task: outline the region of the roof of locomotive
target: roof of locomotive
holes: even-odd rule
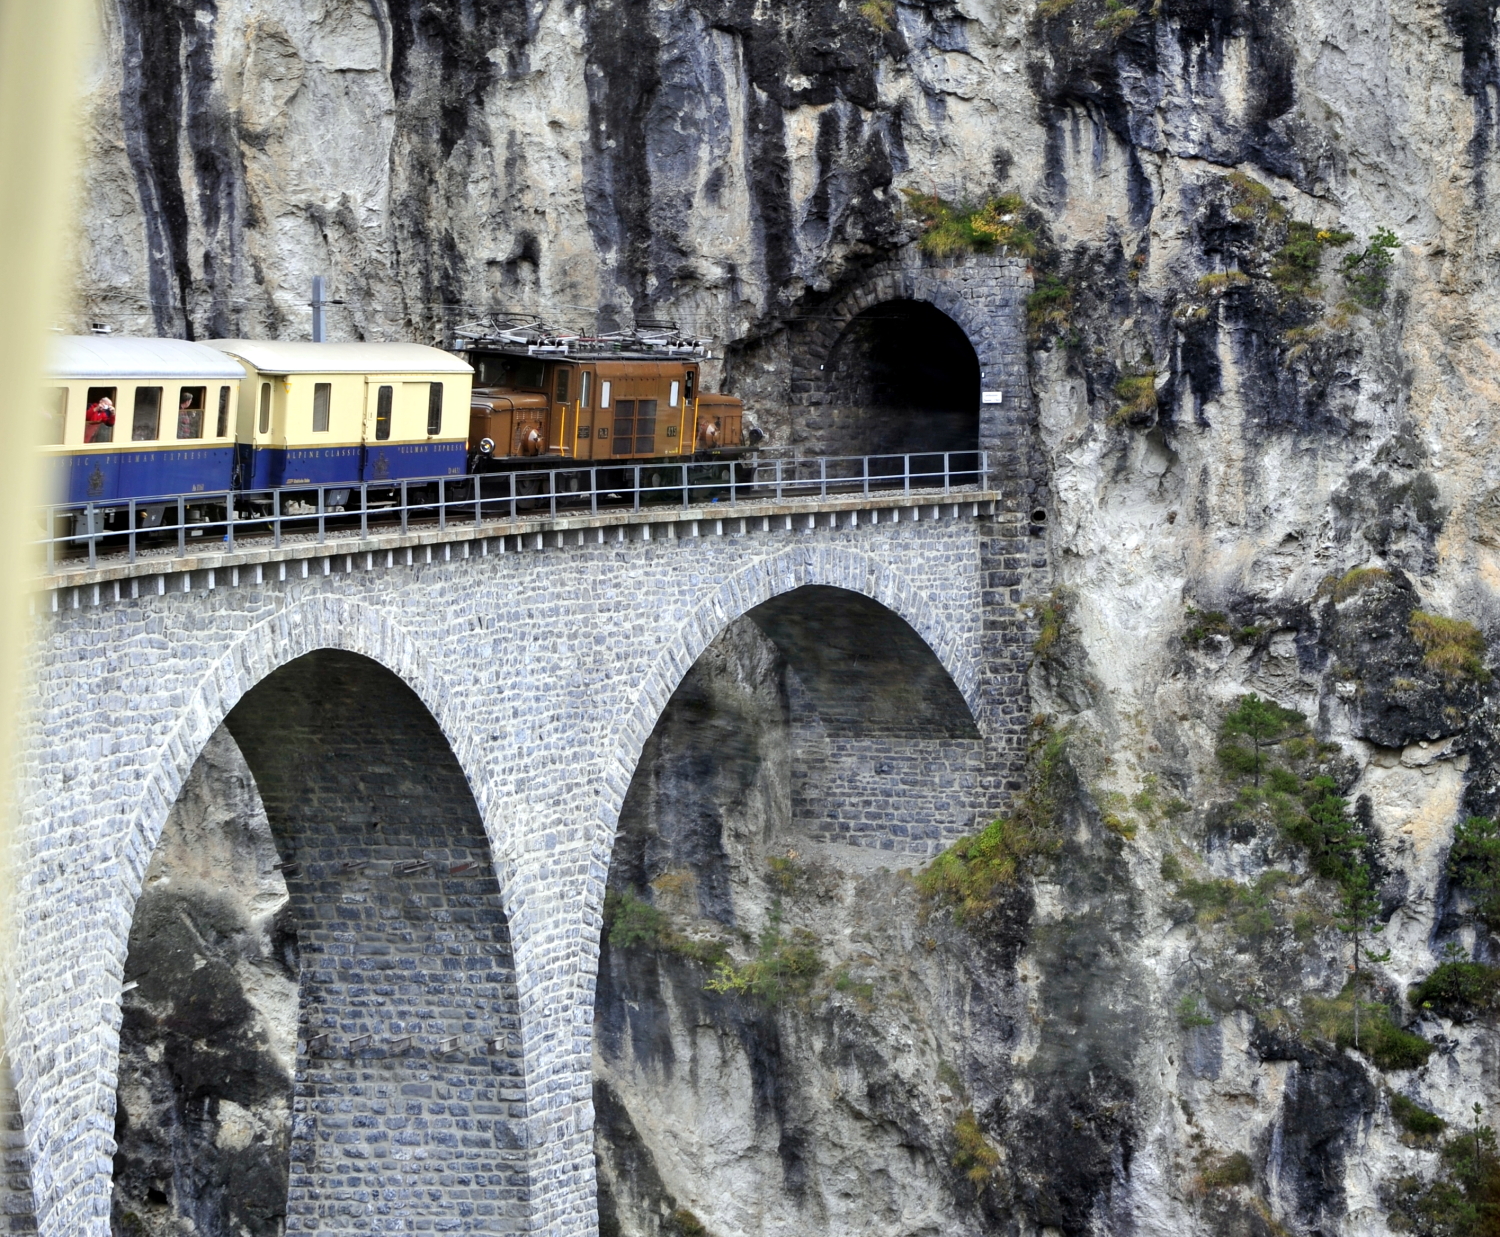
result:
[[[555,347],[525,345],[478,340],[464,342],[466,352],[500,355],[541,361],[580,362],[614,361],[663,362],[694,362],[707,358],[704,349],[685,347],[656,350],[618,348],[605,343],[594,345],[586,341]]]
[[[244,379],[244,367],[221,351],[203,344],[184,340],[140,337],[90,335],[53,337],[50,341],[46,372],[51,379],[86,379],[91,378]]]
[[[311,374],[366,373],[469,374],[473,369],[466,361],[440,349],[414,343],[375,343],[371,342],[317,343],[305,341],[269,341],[240,339],[208,340],[210,346],[243,360],[259,372],[276,374],[307,373]]]

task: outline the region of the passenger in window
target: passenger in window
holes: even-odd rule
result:
[[[115,420],[115,410],[111,397],[105,396],[88,406],[85,416],[85,443],[104,442],[112,442]]]
[[[202,437],[202,419],[203,411],[200,388],[182,388],[177,431],[177,439],[196,439]]]

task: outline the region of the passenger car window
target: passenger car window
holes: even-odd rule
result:
[[[269,382],[262,382],[260,390],[259,426],[259,433],[265,435],[269,433],[270,427],[271,393],[271,386]]]
[[[116,420],[117,387],[94,387],[87,390],[84,443],[106,443],[113,441],[113,431]]]
[[[389,385],[383,385],[378,388],[377,398],[376,429],[375,436],[377,440],[388,440],[391,435],[393,396],[393,387]]]
[[[153,441],[158,439],[162,391],[162,387],[137,387],[135,397],[132,424],[132,441]]]
[[[328,432],[330,423],[331,383],[318,383],[314,385],[312,427],[312,432]]]
[[[186,439],[198,439],[202,437],[207,387],[182,387],[179,392],[178,413],[176,436],[179,440]]]
[[[443,384],[439,382],[432,382],[429,388],[427,423],[427,434],[432,437],[441,433],[443,398]]]
[[[67,387],[52,387],[45,392],[43,408],[44,414],[43,440],[44,445],[57,445],[65,442],[66,413],[69,393]]]
[[[228,425],[231,388],[226,385],[221,387],[219,392],[217,422],[216,427],[216,437],[224,438],[228,433]]]

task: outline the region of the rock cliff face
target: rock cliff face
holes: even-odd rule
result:
[[[642,761],[611,879],[617,900],[599,984],[597,1109],[604,1222],[620,1233],[1378,1233],[1439,1223],[1412,1200],[1455,1163],[1397,1096],[1466,1129],[1500,1097],[1492,1001],[1410,1000],[1408,987],[1454,959],[1496,960],[1476,869],[1452,858],[1456,825],[1500,812],[1489,642],[1500,633],[1500,453],[1497,449],[1496,7],[1488,0],[1271,3],[1092,0],[832,3],[234,2],[122,0],[105,5],[89,83],[77,320],[172,334],[306,334],[310,276],[333,277],[333,337],[440,339],[451,324],[493,307],[591,325],[667,316],[725,342],[724,378],[776,444],[796,439],[788,337],[919,234],[900,187],[959,201],[1016,192],[1035,240],[1032,373],[1056,593],[1045,602],[1032,691],[1061,747],[1049,767],[1047,850],[966,920],[895,871],[801,841],[794,816],[796,686],[772,648],[742,631],[699,666]],[[1348,1041],[1347,865],[1311,812],[1335,798],[1359,835],[1383,930],[1359,964],[1390,1051]],[[1309,731],[1269,753],[1280,783],[1218,758],[1223,720],[1250,691],[1307,717]],[[723,959],[776,963],[759,989],[713,982]]]

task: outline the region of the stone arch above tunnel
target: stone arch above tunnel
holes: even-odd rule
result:
[[[838,379],[828,365],[854,319],[883,305],[917,301],[944,315],[962,330],[978,362],[982,389],[1002,392],[1001,402],[980,405],[977,445],[990,454],[990,472],[1005,482],[1039,480],[1029,447],[1032,418],[1026,355],[1025,298],[1032,288],[1029,267],[1023,259],[997,255],[972,255],[949,262],[934,262],[910,245],[895,258],[870,269],[855,285],[811,307],[791,325],[791,402],[798,425],[793,438],[808,453],[852,454],[841,449],[840,419],[826,415],[839,398]]]

